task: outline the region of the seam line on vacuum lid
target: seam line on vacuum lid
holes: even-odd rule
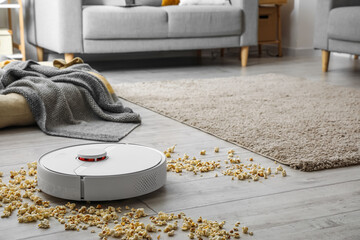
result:
[[[80,194],[81,200],[84,200],[84,177],[82,176],[80,176]]]

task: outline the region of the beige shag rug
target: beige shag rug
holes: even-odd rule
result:
[[[278,74],[264,74],[255,76],[212,79],[196,80],[182,80],[134,83],[127,83],[115,85],[115,91],[120,97],[164,115],[209,133],[257,153],[304,171],[312,171],[360,164],[360,90],[334,86],[319,82],[311,82],[307,80]]]

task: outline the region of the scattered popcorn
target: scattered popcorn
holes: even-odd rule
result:
[[[187,231],[188,239],[223,239],[240,238],[239,230],[240,222],[236,223],[234,228],[229,231],[224,230],[225,221],[220,222],[208,220],[200,217],[194,221],[183,213],[178,213],[180,214],[159,212],[157,216],[150,216],[150,224],[145,225],[140,219],[147,216],[143,208],[135,209],[125,205],[126,212],[122,213],[121,208],[109,206],[105,207],[99,204],[92,206],[78,206],[74,203],[69,202],[64,205],[54,205],[42,198],[37,187],[37,162],[28,163],[28,169],[21,168],[19,171],[10,171],[10,177],[9,184],[4,184],[0,178],[0,206],[4,205],[2,210],[1,217],[6,218],[17,212],[17,218],[19,223],[37,222],[38,227],[45,229],[50,228],[50,219],[52,218],[64,225],[64,229],[75,231],[91,229],[90,233],[95,233],[94,227],[100,228],[99,237],[102,239],[107,239],[111,237],[125,239],[152,239],[150,233],[155,233],[157,232],[168,235],[164,239],[174,236],[180,227],[182,231]],[[170,155],[167,166],[167,170],[180,174],[183,172],[191,172],[196,175],[205,176],[202,174],[222,168],[222,160],[201,160],[184,154],[182,158],[171,159],[171,153],[175,152],[175,145],[167,149],[166,153]],[[225,159],[229,164],[223,174],[229,176],[233,179],[258,181],[262,176],[265,180],[271,173],[271,168],[266,169],[258,164],[254,163],[248,164],[241,163],[239,156],[234,156],[234,150],[228,150],[229,159]],[[286,171],[278,166],[276,170],[286,175]],[[242,230],[250,235],[254,234],[248,231],[247,227],[243,227]],[[200,155],[206,155],[206,151],[202,150]],[[219,148],[215,147],[214,152],[219,152]],[[214,177],[219,177],[217,172]],[[0,172],[0,176],[4,175]]]
[[[287,174],[285,170],[282,171],[282,176],[285,177],[287,176]]]

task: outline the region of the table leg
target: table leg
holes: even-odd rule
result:
[[[276,5],[277,13],[277,17],[278,29],[277,34],[278,32],[278,56],[281,57],[283,56],[282,51],[282,39],[281,22],[281,15],[280,17],[281,12],[280,9],[281,5]]]
[[[19,20],[20,40],[19,49],[22,55],[22,61],[25,61],[26,59],[25,45],[24,32],[24,24],[23,9],[23,5],[22,0],[18,0],[18,3],[20,7],[19,10]]]

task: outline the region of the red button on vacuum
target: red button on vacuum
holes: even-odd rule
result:
[[[101,149],[82,149],[84,150],[80,150],[78,153],[77,159],[83,161],[92,162],[104,160],[107,158],[107,153],[105,150]]]

